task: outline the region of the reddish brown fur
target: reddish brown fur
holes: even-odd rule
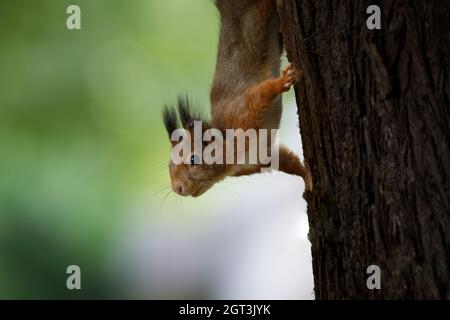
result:
[[[289,89],[296,80],[298,75],[293,66],[289,64],[280,75],[280,61],[282,49],[278,30],[279,24],[275,0],[217,0],[216,4],[221,15],[221,26],[215,75],[211,90],[211,123],[207,125],[221,130],[230,129],[279,129],[282,108],[281,101],[281,94]],[[228,176],[241,176],[260,172],[261,165],[194,165],[184,164],[176,165],[170,163],[170,172],[173,190],[182,195],[200,196],[215,183]],[[280,171],[300,176],[305,180],[307,190],[311,189],[311,179],[304,166],[296,155],[285,147],[281,145],[279,155]]]

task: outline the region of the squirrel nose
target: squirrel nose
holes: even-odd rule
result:
[[[184,189],[181,183],[174,183],[172,187],[173,191],[176,193],[180,195],[184,195]]]

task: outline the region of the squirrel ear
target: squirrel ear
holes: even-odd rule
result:
[[[162,111],[162,115],[165,127],[169,137],[170,138],[172,134],[172,132],[179,128],[178,123],[177,115],[175,109],[171,108],[166,105],[165,104]]]

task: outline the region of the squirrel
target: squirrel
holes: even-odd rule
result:
[[[216,0],[215,4],[219,11],[221,21],[215,74],[210,93],[211,113],[210,122],[192,110],[188,98],[178,97],[178,110],[164,106],[163,111],[163,118],[166,129],[170,137],[173,131],[179,128],[177,110],[183,127],[193,138],[194,121],[202,121],[203,129],[214,128],[223,131],[229,128],[246,130],[250,128],[259,129],[278,129],[282,111],[281,95],[288,90],[297,81],[298,73],[292,64],[288,64],[280,74],[281,60],[283,49],[281,33],[279,31],[279,19],[276,0]],[[263,164],[215,164],[197,163],[197,156],[191,148],[189,153],[183,156],[188,160],[176,165],[171,159],[169,168],[172,190],[179,195],[198,197],[208,190],[216,183],[229,176],[238,176],[249,175],[260,172]],[[312,191],[312,180],[308,170],[296,154],[283,145],[278,148],[279,160],[279,171],[302,177],[305,182],[305,190]],[[172,140],[172,148],[176,145]]]

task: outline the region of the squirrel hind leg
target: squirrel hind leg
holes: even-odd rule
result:
[[[279,171],[299,176],[303,178],[305,185],[305,191],[312,191],[312,176],[310,172],[309,168],[306,162],[303,164],[297,155],[285,146],[281,144],[279,151]]]

